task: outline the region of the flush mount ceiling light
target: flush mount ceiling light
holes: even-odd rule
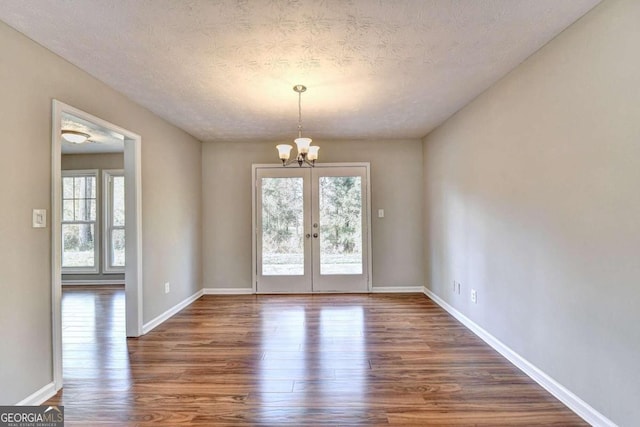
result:
[[[296,157],[290,160],[291,155],[292,145],[286,144],[280,144],[276,146],[283,166],[287,166],[296,163],[301,167],[305,164],[309,166],[313,167],[318,157],[319,146],[311,146],[312,139],[310,138],[302,137],[302,126],[301,103],[301,94],[308,89],[303,85],[297,85],[292,88],[293,90],[298,93],[298,110],[299,114],[298,121],[298,136],[294,141],[297,147],[298,153]]]
[[[90,135],[82,132],[71,130],[61,130],[61,136],[67,141],[76,144],[81,144],[87,141]]]

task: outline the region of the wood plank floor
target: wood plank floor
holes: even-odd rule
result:
[[[583,426],[584,422],[426,297],[417,295],[205,296],[145,336],[137,339],[124,339],[124,294],[122,290],[64,289],[63,298],[64,389],[47,403],[65,405],[66,426],[230,425],[404,425],[540,425]]]

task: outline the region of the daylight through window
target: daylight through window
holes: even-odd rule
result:
[[[120,272],[124,271],[125,263],[125,188],[123,171],[119,170],[117,171],[104,171],[104,188],[106,189],[105,212],[105,272]]]
[[[62,230],[62,264],[63,272],[97,272],[97,217],[96,213],[97,205],[97,171],[63,171],[62,180],[63,207]]]

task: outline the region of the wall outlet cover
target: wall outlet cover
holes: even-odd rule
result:
[[[32,218],[32,227],[35,228],[46,228],[47,220],[47,213],[46,209],[33,209]]]

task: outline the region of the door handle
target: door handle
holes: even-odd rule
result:
[[[312,235],[308,233],[304,236],[307,238],[310,238],[311,236]]]
[[[313,236],[315,238],[319,237],[318,236],[318,233],[314,233]]]

